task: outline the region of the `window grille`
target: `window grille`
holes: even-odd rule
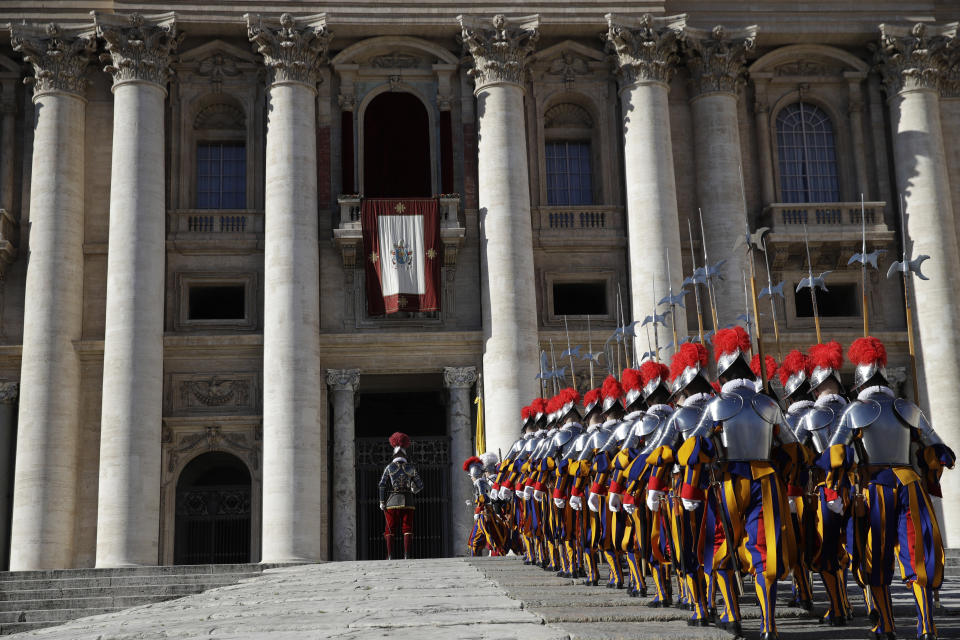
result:
[[[781,202],[787,203],[836,202],[840,200],[835,138],[832,123],[828,115],[818,107],[799,101],[782,109],[777,116],[776,125],[780,179]]]
[[[593,204],[590,142],[549,142],[545,146],[547,189],[547,201],[550,206],[572,206]]]
[[[246,152],[244,143],[199,143],[197,147],[196,209],[246,209]]]

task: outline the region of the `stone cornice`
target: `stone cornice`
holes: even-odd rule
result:
[[[291,83],[305,84],[314,91],[320,79],[319,73],[321,65],[326,62],[327,52],[332,36],[326,25],[326,14],[321,14],[297,19],[285,12],[276,22],[266,21],[261,15],[246,14],[248,38],[263,57],[268,74],[267,81],[268,87],[276,84]]]
[[[747,54],[755,49],[757,29],[756,25],[734,30],[728,30],[718,24],[710,31],[687,27],[683,36],[683,49],[686,56],[686,63],[691,75],[692,96],[696,96],[712,92],[736,93],[739,86],[744,80],[746,60]]]
[[[108,64],[103,69],[112,75],[115,87],[128,82],[148,82],[156,84],[165,90],[170,73],[170,65],[173,52],[182,40],[185,34],[178,32],[175,14],[171,12],[163,14],[147,16],[137,13],[123,15],[92,12],[98,36],[106,42],[107,53],[100,55],[100,61]]]
[[[443,371],[444,385],[448,388],[470,388],[477,380],[477,372],[475,367],[445,367]]]
[[[358,388],[360,371],[359,369],[328,369],[326,372],[326,383],[333,391],[347,391],[356,392]]]
[[[473,59],[475,67],[468,72],[474,78],[476,91],[493,84],[508,83],[523,86],[528,63],[528,58],[533,51],[540,34],[540,16],[536,15],[508,19],[499,13],[489,21],[473,16],[460,15],[457,19],[461,27],[461,40]]]
[[[647,13],[638,20],[631,20],[606,13],[608,28],[606,35],[607,49],[613,53],[620,79],[622,89],[641,82],[656,82],[668,84],[675,70],[678,59],[678,40],[681,36],[686,23],[686,16],[682,14],[675,16],[659,18]]]
[[[96,48],[96,41],[92,29],[65,29],[52,22],[46,25],[24,24],[14,24],[10,25],[11,41],[14,50],[24,55],[24,60],[34,68],[34,77],[25,78],[24,83],[33,85],[34,97],[50,92],[66,92],[83,97],[86,85],[86,68]]]
[[[952,76],[951,61],[956,65],[957,57],[957,22],[941,25],[930,25],[922,23],[907,25],[880,24],[881,35],[879,46],[875,47],[874,61],[880,73],[889,97],[901,92],[916,90],[929,90],[940,91]]]

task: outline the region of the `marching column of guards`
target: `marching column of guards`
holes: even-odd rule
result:
[[[521,411],[520,436],[501,460],[493,452],[470,458],[462,464],[475,486],[475,525],[467,541],[473,555],[517,555],[524,563],[588,585],[627,590],[631,597],[648,598],[647,606],[688,608],[690,626],[718,626],[742,638],[741,604],[745,581],[751,582],[761,611],[760,630],[764,640],[777,638],[778,581],[790,579],[789,605],[810,611],[823,604],[822,624],[844,626],[857,617],[847,589],[862,595],[864,621],[874,639],[896,638],[890,587],[896,565],[916,604],[918,640],[936,639],[932,597],[943,581],[944,548],[930,496],[940,496],[939,480],[943,470],[954,466],[955,456],[915,404],[895,395],[887,382],[885,346],[870,336],[853,341],[846,355],[856,369],[849,389],[842,383],[843,347],[836,342],[813,345],[807,352],[791,351],[779,367],[772,357],[750,356],[751,339],[741,326],[717,331],[713,339],[716,381],[709,380],[707,348],[693,341],[680,345],[668,366],[651,359],[609,377],[582,397],[570,387],[549,398],[537,398]],[[811,577],[818,576],[827,595],[825,603],[815,603]],[[762,383],[779,373],[780,397]]]

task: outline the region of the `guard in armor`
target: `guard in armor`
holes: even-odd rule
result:
[[[386,467],[379,483],[379,507],[384,512],[386,525],[384,536],[386,543],[388,560],[393,558],[395,536],[402,531],[404,560],[409,558],[414,534],[414,508],[413,496],[423,490],[423,482],[415,467],[407,458],[407,450],[410,446],[409,435],[396,431],[388,440],[393,449],[393,459]]]
[[[777,638],[775,619],[777,580],[785,577],[793,567],[796,550],[792,526],[784,526],[791,521],[784,476],[796,475],[799,446],[787,425],[777,402],[760,390],[744,354],[750,347],[750,338],[741,326],[717,331],[714,337],[714,349],[721,392],[705,408],[699,423],[681,447],[679,459],[695,475],[705,465],[712,468],[724,539],[714,553],[714,568],[740,570],[740,560],[749,558],[748,568],[753,577],[762,616],[762,639]],[[716,575],[726,603],[724,625],[736,635],[742,634],[738,596],[729,575],[721,571]]]
[[[843,413],[839,426],[829,441],[829,464],[834,471],[847,471],[856,461],[857,485],[852,506],[854,520],[864,523],[862,529],[855,525],[853,552],[868,584],[879,616],[871,631],[876,638],[896,638],[890,590],[895,560],[899,561],[902,577],[914,596],[918,620],[917,635],[920,640],[935,640],[937,632],[932,615],[931,591],[940,588],[943,577],[944,553],[940,531],[929,495],[940,495],[939,478],[944,468],[952,468],[955,462],[954,452],[945,445],[916,405],[895,395],[888,385],[885,370],[887,357],[884,345],[874,337],[857,338],[846,353],[856,368],[852,392],[859,394]],[[833,473],[831,478],[834,482],[846,475]]]
[[[498,456],[490,451],[478,456],[474,456],[467,459],[462,466],[469,476],[473,484],[474,492],[474,525],[469,535],[467,543],[472,555],[477,556],[481,555],[484,548],[490,549],[490,555],[502,555],[506,552],[504,536],[498,525],[495,514],[490,504],[490,495],[491,487],[487,470],[496,466]]]

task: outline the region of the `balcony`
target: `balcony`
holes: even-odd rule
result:
[[[362,195],[339,195],[340,221],[338,227],[333,230],[334,242],[341,252],[344,268],[349,269],[358,267],[357,256],[363,254],[361,218]],[[463,245],[466,230],[460,224],[458,215],[461,199],[458,194],[439,195],[440,236],[443,247],[443,267],[455,267],[458,249]]]
[[[178,251],[185,254],[226,253],[244,254],[262,249],[262,239],[264,220],[263,212],[258,210],[226,210],[191,209],[169,211],[170,230],[168,239]]]
[[[555,206],[541,207],[535,211],[534,219],[537,225],[536,231],[541,247],[564,247],[572,245],[580,246],[589,245],[592,241],[609,248],[613,242],[625,242],[624,220],[623,209],[619,207],[590,205],[592,206]]]

